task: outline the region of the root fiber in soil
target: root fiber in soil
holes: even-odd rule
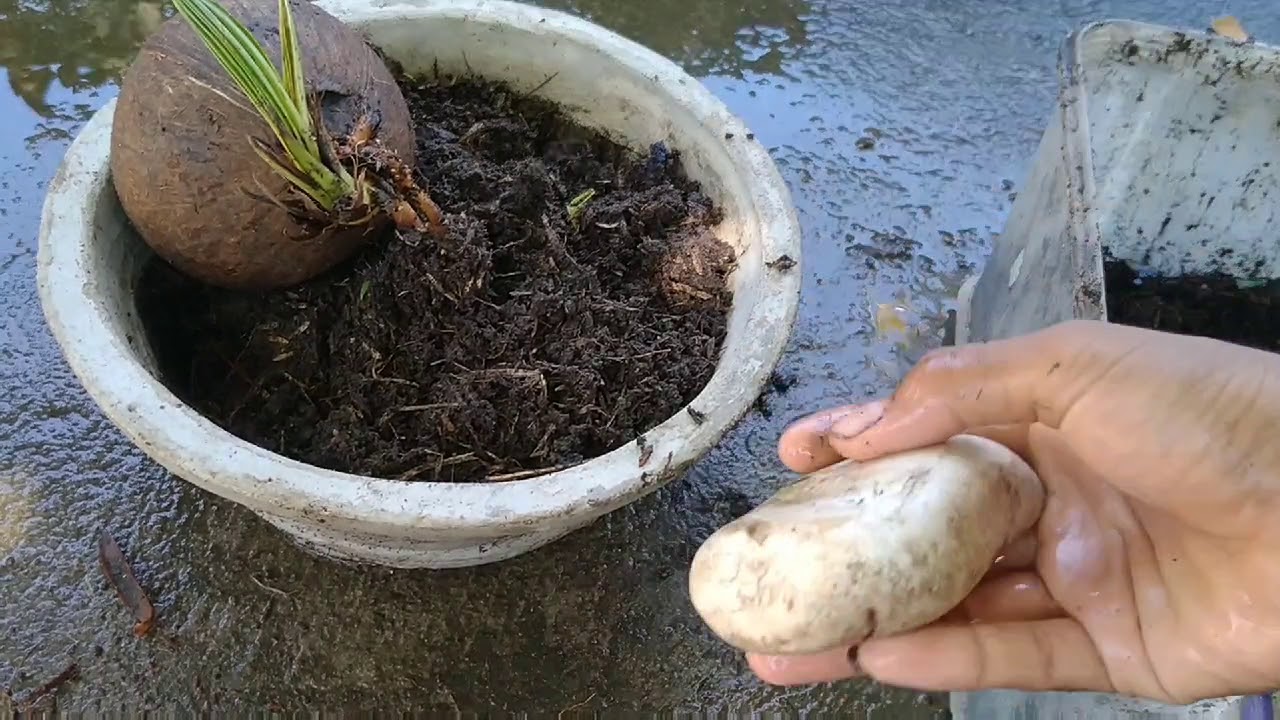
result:
[[[1104,263],[1108,318],[1110,322],[1179,334],[1208,337],[1268,351],[1280,351],[1280,295],[1275,283],[1241,287],[1234,277],[1223,275],[1196,275],[1169,277],[1141,275],[1126,262],[1107,259]]]
[[[153,259],[137,290],[139,310],[166,384],[182,399],[240,438],[292,458],[335,470],[402,480],[491,481],[582,462],[632,441],[692,400],[714,373],[727,325],[734,251],[712,234],[720,212],[681,171],[678,155],[659,143],[640,156],[568,121],[555,106],[489,82],[466,78],[400,78],[417,131],[417,171],[446,216],[450,231],[443,241],[399,230],[324,276],[296,288],[257,294],[208,287]]]

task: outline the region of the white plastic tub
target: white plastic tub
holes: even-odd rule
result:
[[[149,251],[129,228],[109,182],[108,153],[113,103],[106,106],[81,130],[50,187],[44,210],[39,249],[39,291],[46,318],[73,371],[102,410],[151,458],[195,485],[244,505],[313,550],[335,558],[403,568],[468,566],[506,559],[544,545],[658,488],[707,452],[752,405],[782,354],[798,309],[800,268],[777,259],[800,260],[800,229],[788,192],[768,153],[708,90],[669,61],[600,27],[565,14],[498,0],[418,0],[398,3],[373,0],[325,0],[322,6],[360,29],[409,71],[472,71],[562,103],[580,119],[641,150],[660,140],[681,152],[686,169],[726,211],[721,235],[739,251],[730,324],[720,364],[708,385],[691,404],[705,420],[682,411],[645,435],[651,449],[642,463],[636,442],[577,467],[527,480],[488,484],[406,483],[331,472],[287,459],[235,438],[182,403],[161,384],[135,310],[132,292]]]
[[[1062,48],[1060,104],[1043,136],[1035,162],[1019,194],[1002,235],[979,280],[965,288],[958,316],[958,340],[1008,337],[1071,318],[1105,319],[1105,290],[1102,277],[1103,247],[1113,257],[1164,275],[1221,272],[1247,280],[1280,277],[1280,245],[1275,231],[1280,201],[1280,50],[1260,44],[1239,45],[1215,36],[1123,21],[1092,24],[1069,37]]]
[[[1060,102],[1043,136],[1035,161],[983,272],[962,290],[957,313],[956,343],[1017,336],[1071,318],[1106,319],[1103,251],[1116,259],[1167,276],[1221,272],[1246,280],[1280,278],[1280,254],[1276,218],[1280,205],[1280,50],[1262,45],[1239,45],[1219,37],[1124,21],[1092,23],[1066,39],[1060,55]],[[990,720],[1078,717],[1243,718],[1244,699],[1231,698],[1178,708],[1094,693],[1033,694],[1003,691],[952,695],[954,717]]]

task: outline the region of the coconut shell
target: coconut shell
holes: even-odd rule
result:
[[[298,284],[320,274],[352,255],[371,239],[390,229],[389,217],[356,226],[325,226],[297,218],[278,205],[245,192],[287,198],[291,186],[257,155],[249,140],[254,137],[278,148],[274,134],[183,18],[176,16],[165,22],[146,42],[122,80],[113,123],[111,166],[113,181],[123,209],[142,238],[159,255],[181,271],[211,285],[244,290],[265,290]],[[306,0],[291,0],[308,89],[319,97],[325,125],[336,138],[347,134],[366,111],[378,124],[377,139],[412,167],[414,159],[414,136],[408,106],[388,68],[358,32]],[[263,45],[278,69],[280,61],[277,4],[274,0],[220,0],[225,8],[242,22]]]

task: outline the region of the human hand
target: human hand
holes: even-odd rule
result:
[[[1099,322],[1072,321],[1022,338],[934,351],[913,368],[889,400],[826,410],[791,425],[779,441],[779,457],[794,471],[808,473],[846,458],[861,460],[938,443],[960,432],[987,436],[1017,451],[1039,472],[1047,494],[1044,512],[1032,533],[1009,546],[982,583],[953,613],[927,628],[813,656],[747,656],[756,675],[773,684],[803,684],[866,676],[887,684],[933,691],[1002,689],[1112,692],[1183,704],[1210,697],[1271,691],[1280,686],[1280,453],[1280,356],[1203,338],[1178,336]]]

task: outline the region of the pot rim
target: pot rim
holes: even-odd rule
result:
[[[137,359],[102,301],[87,255],[94,238],[115,229],[95,227],[95,200],[108,186],[112,100],[86,125],[71,146],[49,188],[43,211],[38,258],[39,295],[48,323],[74,373],[105,414],[149,456],[175,474],[207,490],[265,514],[309,520],[339,529],[399,531],[417,528],[481,537],[489,531],[527,532],[552,520],[603,514],[659,487],[674,472],[701,458],[748,411],[780,359],[799,309],[799,265],[787,272],[760,271],[761,283],[742,357],[722,355],[714,375],[691,404],[704,409],[701,422],[683,409],[647,433],[650,460],[634,441],[576,466],[527,479],[485,483],[420,482],[379,479],[324,469],[276,454],[232,435],[179,400]],[[787,187],[766,149],[748,135],[746,127],[708,89],[669,60],[610,31],[566,13],[500,0],[420,0],[396,3],[358,0],[323,0],[318,4],[344,21],[358,26],[375,20],[426,21],[443,17],[512,25],[544,35],[554,34],[594,48],[651,78],[705,125],[741,135],[723,148],[737,168],[749,172],[742,211],[759,225],[762,260],[788,256],[799,263],[801,230]]]

